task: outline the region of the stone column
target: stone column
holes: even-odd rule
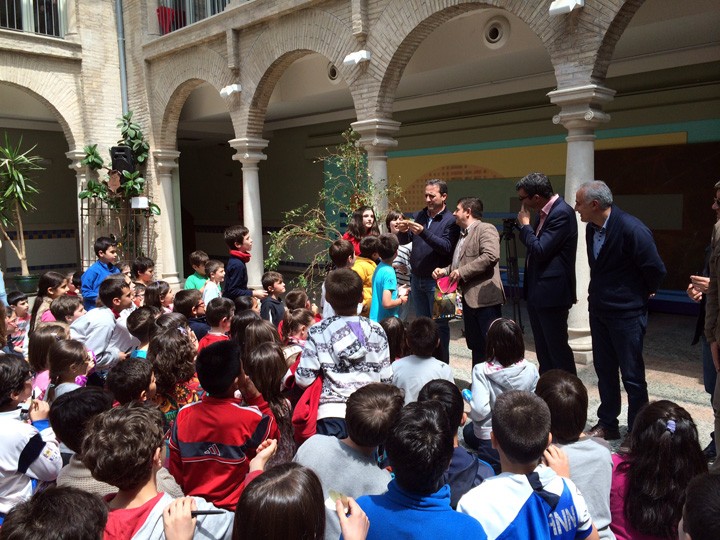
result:
[[[86,269],[95,261],[95,257],[93,249],[94,239],[89,238],[89,225],[87,216],[83,216],[82,211],[82,201],[77,197],[78,243],[79,257],[82,270]],[[76,173],[77,190],[76,195],[85,189],[87,177],[87,167],[81,163],[85,156],[84,150],[71,150],[64,155],[72,162],[68,167]]]
[[[370,176],[375,186],[373,205],[379,224],[384,224],[384,218],[388,210],[387,187],[388,180],[387,167],[387,149],[397,146],[398,141],[391,137],[399,131],[400,123],[389,119],[376,118],[351,123],[352,128],[360,134],[359,144],[367,151],[368,159],[368,168]]]
[[[248,287],[252,289],[261,288],[261,279],[264,269],[262,222],[258,167],[259,162],[268,158],[262,151],[267,145],[269,141],[259,138],[244,137],[228,141],[237,153],[231,157],[242,163],[243,187],[243,210],[244,226],[248,228],[254,241],[251,251],[251,258],[247,266],[248,272]]]
[[[156,217],[160,227],[158,247],[159,260],[155,262],[160,270],[159,277],[168,283],[174,289],[179,288],[180,282],[176,259],[176,236],[181,234],[181,230],[176,228],[174,197],[174,192],[180,187],[175,185],[173,172],[178,168],[177,160],[180,154],[177,150],[164,149],[154,150],[153,154],[157,184],[159,188],[158,198],[154,201],[161,209],[161,215]]]
[[[558,90],[548,93],[551,102],[561,107],[561,112],[553,117],[553,123],[562,125],[568,130],[565,193],[567,203],[574,206],[576,191],[582,183],[595,179],[594,166],[594,152],[595,130],[597,126],[610,120],[610,116],[601,110],[602,105],[614,99],[615,91],[596,84]],[[592,342],[590,332],[587,294],[590,277],[586,246],[585,233],[586,226],[578,220],[578,242],[576,264],[577,295],[578,301],[570,311],[568,322],[569,340],[577,363],[586,364],[592,362]]]

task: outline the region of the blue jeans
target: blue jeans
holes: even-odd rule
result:
[[[501,473],[501,466],[499,452],[492,447],[491,440],[480,439],[475,435],[472,422],[468,422],[463,429],[463,437],[467,445],[474,450],[475,450],[479,458],[491,466],[496,475]]]
[[[642,355],[643,341],[647,325],[647,313],[632,317],[622,318],[616,316],[598,315],[590,312],[590,324],[595,371],[598,377],[598,387],[601,403],[598,409],[598,419],[601,426],[612,429],[618,428],[618,417],[621,411],[620,381],[618,377],[618,370],[628,397],[628,430],[631,430],[637,413],[648,401],[647,384],[645,378],[644,360]]]
[[[422,316],[432,318],[432,312],[436,282],[433,278],[422,278],[413,274],[411,277],[411,296],[413,299],[417,318]],[[449,353],[450,331],[447,320],[436,320],[440,338],[441,357],[438,359],[449,365]]]
[[[487,360],[486,353],[486,338],[489,327],[494,320],[502,317],[501,305],[473,308],[464,303],[463,306],[463,316],[466,342],[468,347],[472,353],[472,367]]]

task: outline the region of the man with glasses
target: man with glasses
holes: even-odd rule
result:
[[[534,171],[521,179],[515,186],[522,205],[518,217],[520,228],[520,240],[526,247],[525,269],[523,291],[527,304],[528,313],[533,333],[540,374],[552,369],[562,369],[576,375],[576,370],[573,353],[568,342],[568,319],[569,309],[577,301],[576,292],[575,266],[578,230],[574,210],[558,194],[554,194],[552,186],[546,175]],[[534,224],[530,226],[530,208],[537,213]]]

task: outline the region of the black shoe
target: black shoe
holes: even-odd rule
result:
[[[607,440],[615,440],[620,439],[620,433],[618,428],[608,428],[598,423],[585,433],[590,437],[596,437],[601,438]]]

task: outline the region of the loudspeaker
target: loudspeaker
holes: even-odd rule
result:
[[[126,146],[117,146],[110,149],[111,163],[112,169],[119,171],[121,174],[121,182],[126,181],[122,175],[123,170],[131,173],[135,172],[135,161],[130,147]]]

